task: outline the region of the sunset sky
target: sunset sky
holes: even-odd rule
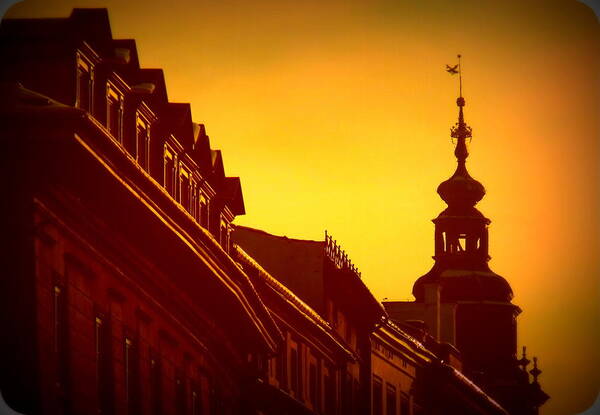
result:
[[[433,225],[430,221],[446,206],[436,193],[437,185],[453,173],[456,163],[448,130],[457,119],[458,79],[445,72],[444,65],[456,63],[456,53],[463,54],[463,92],[466,99],[465,118],[474,131],[467,166],[472,176],[485,184],[487,195],[477,207],[490,219],[490,267],[509,281],[515,293],[514,302],[524,310],[519,319],[519,347],[526,344],[530,356],[539,356],[542,386],[552,398],[540,412],[544,415],[573,415],[588,408],[598,395],[600,380],[600,23],[590,8],[574,0],[534,1],[428,0],[252,1],[26,0],[9,9],[8,17],[67,17],[73,7],[108,7],[114,37],[136,39],[142,66],[164,68],[170,101],[191,103],[195,121],[205,123],[213,148],[223,149],[226,174],[241,177],[247,213],[235,222],[295,238],[322,239],[326,228],[345,249],[378,299],[410,299],[413,282],[429,270],[433,262]]]

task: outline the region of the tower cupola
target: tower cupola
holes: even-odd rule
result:
[[[458,122],[451,129],[451,137],[456,139],[456,147],[454,153],[457,159],[457,167],[455,172],[450,178],[439,185],[437,191],[441,198],[447,203],[450,208],[457,209],[466,209],[471,208],[482,199],[485,194],[485,188],[481,183],[471,177],[466,168],[466,160],[469,155],[467,147],[466,138],[471,139],[472,135],[472,129],[468,126],[464,120],[463,108],[465,105],[465,100],[462,96],[457,99],[457,104],[459,108],[459,113]]]
[[[435,264],[430,271],[415,282],[413,293],[418,301],[424,297],[424,285],[428,283],[440,283],[442,301],[510,301],[512,297],[512,290],[505,279],[491,271],[488,265],[489,257],[488,226],[490,222],[475,206],[486,194],[484,186],[469,174],[465,163],[469,155],[467,143],[472,140],[472,128],[465,122],[464,109],[466,101],[462,94],[462,78],[460,78],[460,94],[456,101],[458,108],[458,120],[449,131],[455,145],[454,154],[458,164],[453,175],[438,186],[437,191],[448,207],[433,220],[435,225],[434,256]],[[460,60],[457,73],[461,77]]]

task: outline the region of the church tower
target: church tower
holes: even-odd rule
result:
[[[416,281],[413,287],[414,302],[384,301],[385,308],[392,319],[404,326],[422,324],[429,336],[442,345],[447,344],[454,346],[459,352],[463,372],[505,407],[510,414],[529,415],[537,414],[539,408],[548,398],[537,383],[537,376],[541,373],[536,364],[532,372],[527,372],[528,361],[525,355],[518,361],[516,319],[521,309],[512,303],[513,293],[508,282],[489,268],[489,247],[488,228],[490,221],[475,206],[485,195],[485,187],[469,174],[466,165],[469,154],[468,149],[472,136],[472,130],[465,121],[464,110],[466,102],[462,95],[462,84],[458,101],[458,121],[451,129],[451,136],[455,144],[456,169],[452,176],[438,185],[437,192],[448,206],[433,221],[435,225],[433,268]],[[457,70],[460,76],[460,62],[457,67],[449,68],[449,72]],[[531,383],[529,373],[534,376]]]
[[[456,100],[459,110],[458,121],[451,131],[452,138],[456,140],[455,154],[458,168],[450,178],[439,185],[437,192],[448,206],[433,221],[435,225],[435,262],[431,270],[414,282],[413,293],[417,302],[425,302],[426,285],[439,286],[440,303],[455,304],[454,344],[461,352],[465,369],[475,375],[482,373],[493,373],[495,377],[510,369],[516,361],[516,317],[521,310],[511,302],[513,295],[510,285],[504,278],[490,270],[488,263],[489,259],[488,228],[490,221],[475,206],[485,195],[484,185],[471,177],[465,165],[468,156],[467,139],[471,140],[471,128],[465,123],[463,111],[465,100],[462,96]]]

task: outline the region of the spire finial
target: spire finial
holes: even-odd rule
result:
[[[523,371],[526,371],[526,369],[531,360],[527,359],[526,350],[526,346],[523,346],[522,351],[522,357],[518,362],[518,363],[522,368]]]
[[[538,369],[538,365],[537,364],[538,360],[537,357],[533,357],[533,362],[534,366],[530,373],[533,377],[533,383],[538,383],[538,380],[537,380],[542,371]]]
[[[461,62],[461,54],[459,54],[457,55],[458,59],[458,64],[459,82],[459,98],[462,98],[462,81]],[[461,101],[463,101],[463,105],[461,106],[464,106],[464,100]]]
[[[452,66],[447,64],[446,67],[446,71],[452,75],[454,75],[458,74],[459,76],[459,97],[457,100],[457,104],[460,108],[466,104],[462,95],[462,72],[461,59],[462,55],[458,54],[457,56],[458,60],[457,64]]]
[[[465,140],[472,137],[472,129],[465,123],[464,119],[463,108],[465,105],[465,100],[462,95],[462,80],[461,55],[458,53],[458,64],[454,65],[455,66],[446,65],[446,71],[453,75],[458,74],[459,76],[459,96],[456,101],[459,108],[458,122],[451,129],[451,137],[456,138],[457,140],[455,154],[459,163],[460,164],[464,163],[469,154],[468,153]]]

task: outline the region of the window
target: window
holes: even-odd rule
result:
[[[209,207],[207,199],[203,193],[200,193],[199,200],[199,217],[200,225],[208,230],[209,224],[208,217],[209,219]]]
[[[277,367],[277,363],[276,356],[272,358],[268,359],[267,363],[269,383],[271,383],[272,379],[276,379]]]
[[[190,204],[190,212],[192,216],[193,216],[196,222],[199,222],[199,218],[198,193],[198,189],[196,181],[192,178],[190,186],[191,201]]]
[[[220,386],[215,382],[213,378],[208,380],[209,384],[209,410],[211,415],[219,415],[223,413],[223,399],[222,401]]]
[[[186,415],[186,392],[185,383],[181,374],[176,379],[175,383],[176,393],[176,413],[179,415]]]
[[[92,85],[91,82],[90,67],[87,63],[79,59],[77,67],[77,75],[76,98],[76,103],[77,107],[85,111],[90,112],[91,110]]]
[[[343,399],[342,403],[343,407],[343,414],[353,414],[353,376],[348,372],[343,373],[343,386],[342,390],[343,394]]]
[[[351,339],[352,339],[351,335],[352,329],[350,323],[349,325],[349,321],[346,321],[345,328],[345,339],[348,344],[351,344]]]
[[[192,386],[191,401],[191,415],[201,415],[202,411],[202,408],[199,394],[196,386]]]
[[[317,377],[317,370],[316,363],[311,362],[309,366],[309,374],[308,378],[309,386],[308,385],[309,400],[311,403],[313,408],[316,409],[318,404],[318,399],[317,392],[318,388]]]
[[[336,408],[336,386],[335,373],[330,365],[326,365],[323,369],[324,374],[323,378],[324,386],[324,402],[325,412],[327,415],[331,415],[335,414]]]
[[[164,171],[163,180],[164,186],[168,193],[173,197],[175,196],[175,189],[174,185],[175,173],[175,165],[174,154],[172,150],[165,144],[164,157]]]
[[[383,415],[383,393],[382,382],[381,378],[377,377],[378,376],[373,376],[372,393],[372,403],[373,415]]]
[[[293,347],[290,352],[290,384],[291,390],[297,398],[299,395],[300,373],[299,356],[297,348]]]
[[[152,413],[155,415],[159,415],[163,413],[162,408],[162,386],[161,367],[159,357],[156,353],[151,353],[150,366],[150,384],[151,394],[150,398],[152,402]]]
[[[400,415],[409,415],[410,413],[410,403],[408,395],[401,393],[400,398]]]
[[[388,383],[386,386],[386,415],[396,415],[397,406],[396,395],[396,387]]]
[[[54,350],[57,370],[56,375],[56,385],[59,390],[60,395],[65,393],[68,371],[68,358],[67,353],[68,345],[67,343],[68,339],[67,316],[66,298],[65,293],[62,287],[55,285],[53,291],[54,330]]]
[[[102,414],[111,413],[112,407],[111,372],[110,345],[110,330],[108,321],[101,316],[97,316],[95,320],[95,343],[96,365],[96,378],[98,398],[98,412]]]
[[[147,122],[142,118],[138,115],[136,123],[136,134],[135,153],[133,154],[137,162],[144,170],[148,171],[149,161],[149,127]]]
[[[139,379],[138,362],[136,349],[133,342],[130,338],[125,338],[124,347],[124,358],[125,380],[125,396],[128,408],[130,413],[135,413],[139,412],[139,387],[140,389]]]
[[[286,386],[284,380],[286,375],[285,366],[282,362],[285,362],[285,349],[283,346],[281,351],[276,357],[275,367],[276,371],[275,375],[278,382],[279,388],[284,389]]]
[[[221,220],[220,233],[220,243],[223,248],[227,251],[229,250],[229,230],[227,222],[223,220]]]
[[[109,82],[107,85],[107,128],[112,136],[118,141],[122,142],[122,126],[123,104],[123,97]]]
[[[190,187],[190,174],[188,170],[182,167],[180,168],[179,183],[180,189],[179,187],[180,204],[189,212],[191,212],[190,195],[191,190]]]

